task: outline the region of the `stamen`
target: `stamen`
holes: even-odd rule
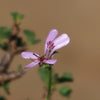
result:
[[[49,45],[49,41],[47,44],[47,48]]]
[[[50,40],[47,44],[47,50],[46,48],[45,58],[49,58],[50,57],[50,53],[54,47],[55,47],[53,42],[51,41]]]
[[[52,42],[51,47],[54,46],[54,42],[53,44]]]
[[[53,41],[49,41],[49,46],[52,42]]]
[[[33,54],[34,56],[39,57],[39,56],[34,53]]]

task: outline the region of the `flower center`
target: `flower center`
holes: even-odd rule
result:
[[[41,57],[39,57],[39,59],[41,62],[46,58]]]

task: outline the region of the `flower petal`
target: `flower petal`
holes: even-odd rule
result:
[[[36,59],[41,56],[37,54],[32,52],[22,52],[21,55],[23,58],[28,59]]]
[[[46,39],[45,46],[45,51],[44,51],[46,54],[47,44],[49,41],[53,41],[57,35],[58,33],[59,32],[55,29],[52,29],[49,33]]]
[[[35,67],[40,61],[38,60],[35,61],[29,64],[24,67],[23,68],[23,69]]]
[[[67,34],[63,34],[61,35],[54,40],[53,42],[55,46],[61,44],[66,41],[67,45],[69,43],[70,39],[68,35]]]
[[[49,64],[55,64],[57,60],[58,59],[51,59],[49,60],[45,60],[42,62]]]
[[[54,40],[54,42],[53,42],[55,47],[54,48],[51,52],[50,55],[55,51],[58,49],[59,49],[67,45],[70,41],[70,39],[68,35],[67,34],[63,34],[59,36],[59,37]]]

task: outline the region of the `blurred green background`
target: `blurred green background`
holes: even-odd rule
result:
[[[22,20],[21,28],[33,30],[35,33],[37,38],[41,39],[40,43],[32,46],[27,50],[30,51],[36,52],[42,55],[44,51],[44,45],[46,37],[48,33],[51,29],[58,29],[59,33],[59,35],[63,33],[68,33],[71,39],[71,41],[69,45],[59,50],[59,54],[56,54],[54,58],[58,58],[58,62],[53,66],[55,71],[59,73],[60,75],[64,72],[70,72],[72,73],[74,78],[74,82],[70,83],[68,83],[72,89],[73,91],[69,99],[70,100],[99,100],[100,98],[100,66],[100,34],[100,1],[98,0],[47,0],[7,0],[0,0],[0,26],[7,26],[11,27],[13,22],[11,17],[10,14],[12,12],[18,12],[22,14],[26,17]],[[37,72],[38,66],[31,69],[26,69],[27,73],[21,78],[12,82],[11,81],[10,87],[11,95],[7,95],[4,90],[0,87],[0,94],[4,96],[10,100],[41,100],[41,98],[43,91],[43,82],[41,81],[39,76]],[[26,65],[31,61],[23,59],[20,55],[17,55],[13,61],[9,70],[13,70],[17,69],[17,64],[21,64],[24,66]],[[66,98],[65,98],[60,95],[56,93],[52,96],[53,100],[66,100]],[[1,49],[0,53],[0,57],[2,57],[4,53]]]

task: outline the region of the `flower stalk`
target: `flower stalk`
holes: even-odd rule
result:
[[[49,78],[48,87],[47,100],[49,100],[51,94],[51,90],[52,80],[52,67],[51,66],[48,68],[49,72],[49,77],[48,75]]]

